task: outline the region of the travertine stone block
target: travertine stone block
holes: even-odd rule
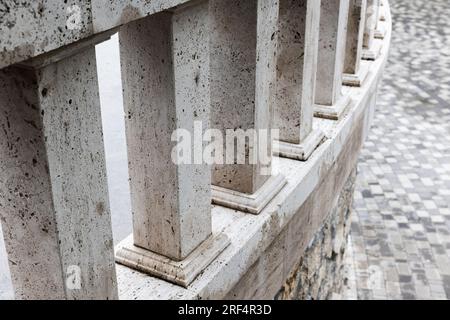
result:
[[[68,0],[64,1],[44,0],[33,0],[11,1],[0,1],[0,69],[14,63],[20,62],[43,53],[48,52],[90,36],[93,35],[91,7],[91,0]]]
[[[346,47],[343,82],[345,85],[356,86],[360,86],[366,78],[368,74],[368,64],[361,64],[365,23],[365,16],[367,0],[350,0],[350,7],[348,19],[347,42]]]
[[[280,146],[275,152],[283,156],[295,158],[301,160],[306,160],[324,137],[320,132],[313,132],[313,117],[318,48],[320,16],[320,1],[314,0],[280,0],[277,65],[277,91],[274,118],[274,127],[280,130]]]
[[[173,133],[178,129],[189,133],[193,143],[197,135],[203,136],[203,131],[209,127],[210,105],[209,66],[209,22],[207,1],[202,1],[193,6],[180,7],[171,12],[165,11],[131,23],[121,28],[119,33],[125,112],[133,222],[134,242],[130,245],[129,241],[121,243],[117,252],[117,261],[135,268],[144,257],[135,247],[139,247],[154,253],[154,260],[145,258],[149,267],[144,271],[171,280],[153,271],[149,266],[161,260],[181,261],[187,259],[192,252],[207,239],[211,238],[211,168],[200,159],[191,156],[183,162],[178,153],[173,155],[177,142],[172,140]],[[202,269],[187,270],[186,279],[193,280]],[[221,250],[216,250],[207,257],[210,261],[219,254]],[[173,269],[166,263],[165,273],[173,273]],[[220,242],[222,250],[228,243]]]
[[[374,38],[377,39],[384,39],[385,36],[387,32],[385,20],[385,9],[383,5],[383,1],[381,0],[379,2],[379,6],[377,9],[377,18],[376,28],[374,34]]]
[[[172,133],[177,129],[186,129],[193,134],[194,121],[200,121],[207,129],[209,113],[208,60],[207,7],[203,4],[204,10],[177,12],[163,12],[129,24],[121,28],[119,34],[123,82],[126,129],[133,217],[134,241],[136,245],[177,260],[182,260],[194,249],[211,234],[210,199],[210,170],[206,164],[177,166],[170,157],[177,141],[171,141]]]
[[[20,299],[116,299],[117,293],[106,171],[94,46],[90,45],[61,60],[48,64],[32,61],[28,65],[11,67],[0,71],[0,127],[2,131],[0,142],[0,215],[16,297]]]
[[[384,22],[380,22],[375,31],[374,36],[375,39],[380,39],[382,40],[386,36],[387,30]]]
[[[245,1],[231,0],[211,0],[210,5],[211,28],[211,114],[212,128],[221,130],[225,135],[230,129],[236,132],[254,129],[257,133],[262,134],[265,129],[270,136],[275,91],[277,29],[278,15],[278,0],[251,0]],[[253,194],[263,187],[271,176],[272,159],[272,148],[271,143],[267,143],[266,163],[259,162],[251,163],[250,159],[251,145],[249,137],[245,143],[245,154],[241,155],[235,154],[237,160],[240,156],[245,158],[245,164],[218,164],[213,167],[212,183],[216,186],[229,191],[235,199],[241,198],[243,203],[233,203],[232,199],[222,199],[223,192],[218,193],[213,187],[213,201],[236,208],[248,200],[246,195]],[[278,187],[267,196],[271,199],[279,191]],[[269,135],[268,142],[272,141]],[[279,186],[278,182],[272,185]]]
[[[377,24],[378,19],[379,5],[379,0],[367,0],[366,19],[364,36],[363,40],[363,44],[364,48],[362,58],[366,60],[376,60],[381,52],[382,42],[375,40],[375,32]]]
[[[350,102],[349,96],[342,95],[342,85],[346,43],[347,26],[349,7],[349,0],[322,0],[321,5],[321,16],[319,40],[319,51],[315,101],[318,106],[315,109],[315,115],[333,119],[338,119]]]
[[[132,0],[122,1],[100,0],[90,0],[92,3],[93,27],[95,32],[102,32],[128,23],[175,7],[189,2],[193,3],[197,0]]]

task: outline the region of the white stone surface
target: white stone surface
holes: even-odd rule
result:
[[[351,74],[357,74],[361,63],[361,59],[363,46],[363,42],[365,26],[367,0],[350,0],[350,6],[348,18],[347,38],[344,68],[344,73]]]
[[[270,129],[273,115],[273,105],[275,96],[276,56],[278,9],[278,0],[250,0],[246,1],[232,0],[210,0],[211,35],[211,127],[220,130],[225,133],[227,129],[237,130],[260,129]],[[271,162],[263,165],[259,160],[256,164],[251,164],[249,160],[249,143],[245,142],[245,164],[236,164],[214,165],[212,179],[214,185],[243,193],[251,194],[257,191],[271,176],[264,172],[270,171]],[[268,144],[267,153],[269,160],[272,154],[271,144]]]
[[[368,75],[370,70],[370,63],[364,60],[362,60],[358,69],[357,73],[353,74],[350,74],[344,73],[343,78],[343,84],[347,86],[354,86],[358,87],[362,85],[367,78]]]
[[[363,83],[367,76],[369,69],[366,64],[362,64],[363,44],[366,20],[367,0],[350,0],[350,6],[348,22],[347,39],[343,80],[344,85],[359,86]]]
[[[286,185],[287,181],[283,175],[277,174],[279,175],[273,175],[267,180],[265,184],[252,194],[247,194],[221,187],[216,186],[212,186],[212,191],[213,203],[244,212],[255,214],[259,214],[279,191]]]
[[[363,43],[364,48],[362,58],[366,60],[376,60],[380,54],[381,48],[381,43],[375,40],[375,33],[379,19],[378,16],[380,0],[367,0],[366,21]]]
[[[302,161],[307,161],[315,149],[324,141],[325,135],[321,129],[314,129],[301,144],[294,144],[288,143],[281,141],[278,142],[278,147],[274,147],[274,154],[283,157],[285,157]]]
[[[178,6],[191,2],[192,3],[196,1],[188,0],[135,0],[121,1],[99,0],[89,0],[92,2],[93,28],[96,33],[108,30],[148,16]]]
[[[175,129],[187,130],[194,137],[194,121],[200,122],[205,131],[209,126],[210,105],[209,100],[209,78],[208,3],[204,1],[195,6],[191,6],[180,11],[159,13],[144,19],[133,22],[121,28],[119,35],[124,94],[124,99],[133,219],[134,244],[177,261],[183,260],[199,245],[211,235],[210,193],[210,167],[205,164],[186,164],[176,165],[172,158],[172,151],[177,142],[170,140]]]
[[[117,266],[120,293],[122,298],[161,299],[166,298],[193,298],[220,297],[223,293],[231,288],[232,283],[236,283],[244,273],[269,245],[275,233],[287,224],[292,215],[291,211],[275,213],[268,213],[268,207],[260,216],[256,217],[224,208],[213,206],[213,230],[220,232],[225,229],[227,234],[233,234],[232,245],[220,256],[220,260],[213,263],[200,278],[195,281],[187,290],[159,279],[154,278],[122,266]],[[324,164],[333,161],[333,154],[339,153],[341,143],[352,126],[351,119],[362,113],[362,105],[368,101],[366,100],[352,107],[350,115],[337,124],[333,121],[321,120],[321,126],[331,140],[317,150],[313,159],[306,163],[301,163],[281,158],[281,165],[290,174],[296,171],[295,178],[288,179],[292,188],[291,181],[301,181],[304,186],[317,184],[316,175],[322,169],[318,162]],[[362,89],[355,89],[352,93],[362,99],[369,90],[367,83]],[[382,67],[387,50],[385,46],[382,55],[383,59],[379,59],[373,66],[379,72]],[[296,189],[301,196],[300,202],[312,191],[308,188],[301,191]],[[125,156],[113,155],[113,163],[122,163]],[[380,76],[371,74],[367,82],[371,83]],[[114,101],[118,100],[119,91],[115,90],[110,93],[118,97]],[[115,123],[104,124],[110,127],[116,127]],[[284,193],[277,197],[285,197]],[[292,202],[285,208],[292,206]],[[112,164],[112,170],[116,170]],[[387,35],[389,39],[390,30]],[[273,224],[268,222],[273,220]]]
[[[91,10],[91,0],[69,0],[65,1],[43,0],[25,0],[23,1],[0,1],[0,8],[1,15],[0,20],[0,69],[11,64],[16,63],[74,42],[92,35],[93,33]]]
[[[256,261],[264,256],[263,252],[270,247],[277,235],[288,226],[293,233],[297,230],[297,224],[291,226],[291,221],[295,216],[295,221],[301,225],[305,223],[307,216],[296,216],[297,210],[306,200],[321,181],[326,178],[327,171],[343,151],[348,137],[358,123],[362,126],[362,139],[367,135],[373,113],[373,104],[377,86],[380,80],[389,48],[390,32],[389,28],[380,59],[371,63],[371,71],[366,82],[359,88],[349,88],[350,94],[355,100],[344,117],[337,121],[319,119],[321,127],[329,139],[317,149],[307,163],[282,158],[278,159],[276,169],[287,176],[288,184],[258,216],[251,215],[214,205],[212,210],[213,232],[223,232],[230,237],[231,243],[207,269],[186,289],[171,284],[162,280],[149,277],[127,268],[119,266],[117,270],[121,298],[130,299],[221,299],[237,284]],[[285,251],[276,253],[280,246],[275,245],[274,255],[288,266],[299,257],[295,255],[297,243],[287,240],[289,247],[281,246]],[[283,280],[278,271],[265,273],[260,269],[258,284],[264,283],[267,289]],[[251,281],[251,286],[258,291],[258,285]],[[252,288],[241,287],[243,290]]]
[[[133,235],[131,235],[117,246],[116,251],[116,258],[117,262],[131,268],[168,281],[187,288],[197,276],[228,246],[230,242],[228,238],[225,234],[220,233],[211,236],[200,244],[197,248],[181,261],[176,261],[134,245]]]
[[[313,131],[313,125],[314,103],[317,67],[321,1],[312,0],[299,2],[291,0],[280,1],[279,28],[279,33],[277,53],[277,92],[274,116],[274,127],[280,130],[279,150],[274,150],[275,154],[300,160],[307,160],[313,151],[323,139],[323,133],[319,130]]]
[[[342,96],[342,82],[346,42],[347,25],[349,8],[349,0],[322,0],[320,18],[321,16],[319,40],[319,53],[316,86],[316,94],[315,103],[319,105],[328,106],[333,106]]]
[[[305,140],[312,131],[314,96],[315,92],[315,82],[316,76],[320,18],[320,1],[312,0],[307,1],[281,0],[280,5],[278,46],[277,51],[277,100],[274,113],[274,128],[280,129],[280,140],[288,143],[299,144]]]
[[[94,46],[90,46],[77,54],[57,62],[36,68],[5,68],[0,74],[1,125],[6,135],[0,142],[0,194],[1,218],[12,278],[16,291],[16,298],[29,299],[57,298],[80,299],[113,299],[117,297],[116,282],[113,255],[113,248],[102,131]],[[80,280],[80,288],[72,287],[68,279]],[[71,279],[72,269],[80,272]]]

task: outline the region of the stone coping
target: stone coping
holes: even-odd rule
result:
[[[374,110],[366,110],[371,106],[370,99],[376,92],[388,55],[391,36],[391,19],[389,5],[385,0],[386,16],[385,26],[387,30],[380,57],[376,61],[370,62],[369,74],[362,87],[344,87],[344,93],[351,96],[352,102],[345,115],[338,121],[314,118],[314,126],[323,130],[328,139],[316,149],[308,161],[304,162],[281,158],[274,158],[274,171],[286,175],[288,182],[285,187],[260,214],[256,216],[214,205],[212,209],[213,230],[215,234],[222,232],[229,237],[231,243],[194,281],[187,289],[116,264],[120,299],[221,299],[228,293],[273,241],[280,232],[285,228],[301,206],[323,179],[327,179],[327,173],[335,162],[342,151],[353,129],[363,114],[366,122],[365,128],[369,128]],[[364,132],[364,139],[368,133]]]

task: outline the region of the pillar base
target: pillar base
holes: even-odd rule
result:
[[[294,144],[281,141],[277,141],[278,148],[274,150],[274,154],[278,156],[292,159],[297,160],[304,161],[308,160],[311,155],[315,149],[319,146],[325,137],[325,136],[322,130],[317,129],[312,131],[304,141],[300,144]]]
[[[377,39],[384,39],[384,38],[386,34],[386,29],[383,23],[379,23],[379,25],[377,29],[375,30],[374,37]]]
[[[316,117],[328,119],[333,120],[339,120],[342,116],[347,107],[350,105],[351,99],[349,95],[343,95],[337,102],[336,104],[332,106],[320,105],[316,104],[314,107],[314,116]]]
[[[148,274],[187,288],[204,269],[230,244],[229,238],[225,234],[221,233],[216,235],[212,235],[195,249],[191,254],[181,261],[176,261],[161,255],[134,245],[133,235],[130,235],[116,246],[116,262],[131,268]]]
[[[350,74],[344,73],[343,76],[343,84],[347,86],[357,87],[361,87],[368,75],[369,71],[369,66],[367,62],[365,61],[361,61],[360,67],[357,73],[355,74]]]
[[[379,17],[380,21],[386,21],[385,6],[384,8],[383,2],[381,2],[379,12]]]
[[[379,39],[374,39],[372,46],[370,49],[364,49],[363,51],[362,58],[363,60],[367,60],[374,61],[380,56],[383,43],[383,41]]]
[[[287,182],[286,178],[282,175],[277,175],[275,176],[271,176],[261,188],[252,194],[248,194],[212,185],[212,202],[215,204],[256,215],[260,213],[267,205],[281,190]]]

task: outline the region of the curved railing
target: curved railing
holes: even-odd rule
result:
[[[387,59],[391,33],[391,20],[388,2],[375,0],[215,0],[128,1],[85,0],[70,5],[30,2],[2,11],[0,22],[0,125],[3,135],[0,139],[0,216],[16,298],[117,299],[225,298],[232,294],[245,298],[274,297],[289,276],[298,259],[323,222],[356,165],[357,156],[369,129],[375,106],[377,88]],[[95,45],[109,38],[115,32],[119,32],[124,105],[134,233],[113,248],[95,55]]]

